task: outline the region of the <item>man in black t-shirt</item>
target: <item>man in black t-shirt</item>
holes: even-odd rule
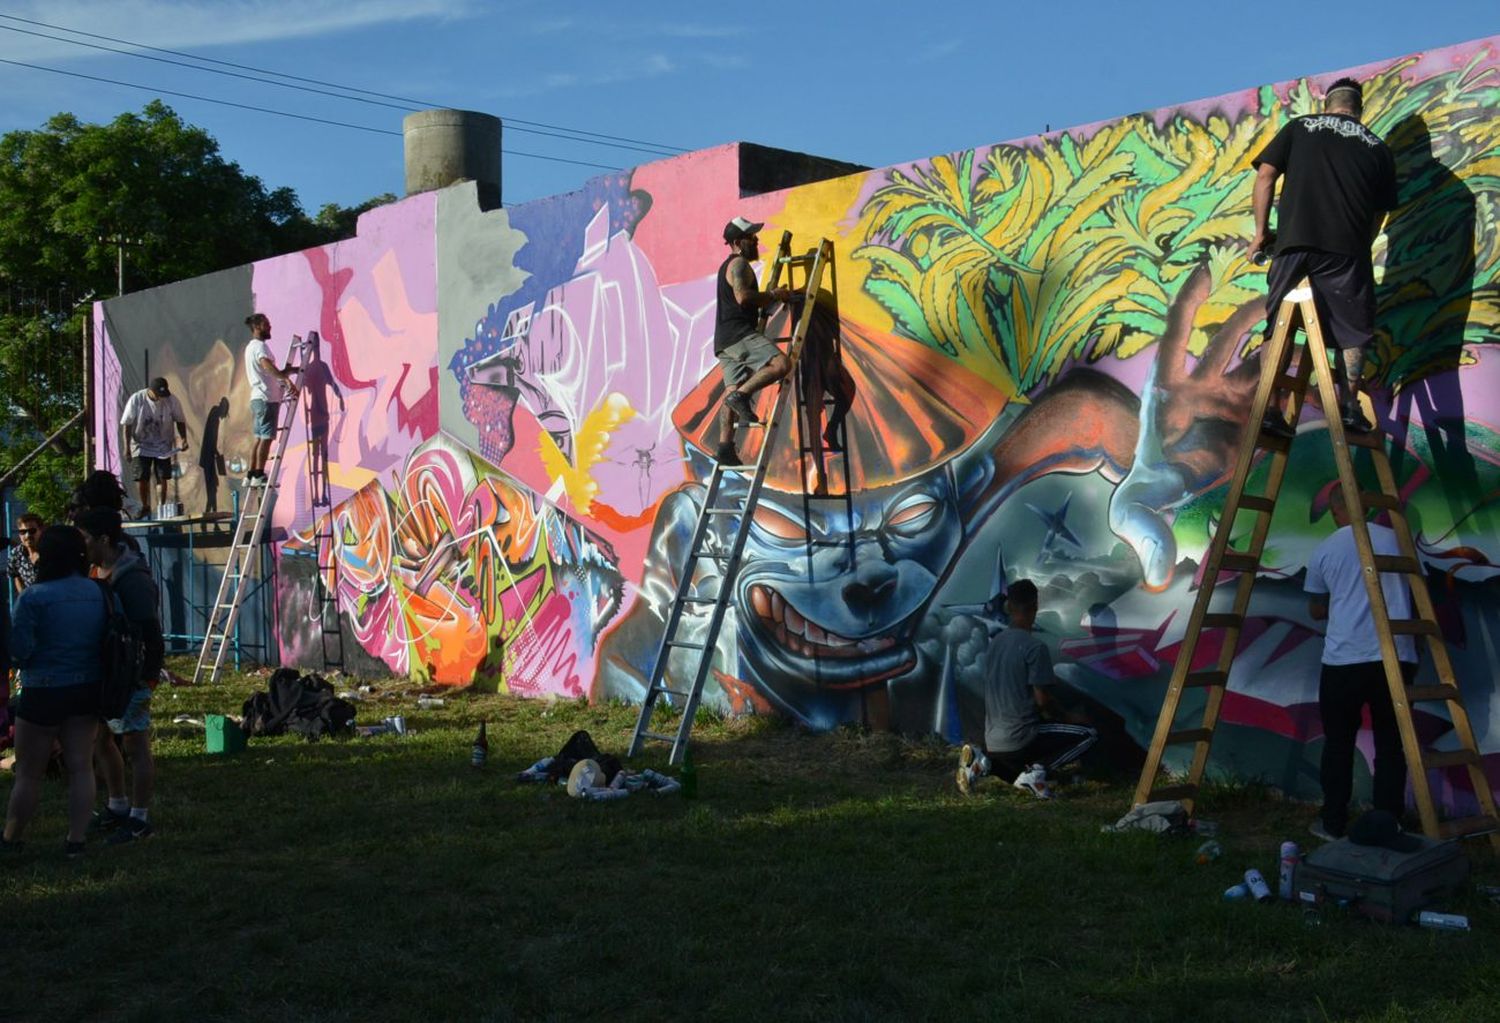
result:
[[[1357,403],[1365,347],[1373,340],[1375,313],[1374,282],[1370,247],[1386,212],[1398,204],[1393,156],[1386,144],[1361,123],[1362,89],[1353,79],[1342,78],[1332,84],[1325,98],[1325,113],[1296,118],[1287,124],[1252,162],[1257,171],[1253,195],[1255,230],[1249,253],[1254,259],[1275,240],[1277,251],[1268,275],[1267,318],[1272,322],[1284,297],[1303,277],[1309,278],[1325,335],[1341,350],[1342,418],[1345,429],[1364,432],[1373,429]],[[1276,234],[1269,231],[1268,220],[1277,180],[1283,176]],[[1265,426],[1284,436],[1291,431],[1282,415],[1270,411]]]

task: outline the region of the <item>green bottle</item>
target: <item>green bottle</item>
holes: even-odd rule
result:
[[[697,795],[697,773],[693,760],[692,749],[690,745],[684,754],[680,774],[681,792],[684,799],[694,799]]]

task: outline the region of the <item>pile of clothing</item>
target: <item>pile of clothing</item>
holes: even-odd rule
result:
[[[600,751],[587,731],[580,730],[574,733],[556,755],[543,758],[517,775],[517,781],[523,783],[565,785],[569,796],[587,801],[605,801],[625,798],[634,792],[650,791],[659,796],[680,791],[680,781],[650,769],[639,772],[631,772],[624,769],[619,758]]]
[[[351,703],[336,696],[333,685],[316,674],[302,675],[292,668],[280,668],[270,676],[267,691],[254,693],[242,704],[243,727],[249,736],[269,736],[293,732],[313,741],[325,735],[351,734],[354,726],[355,708]]]

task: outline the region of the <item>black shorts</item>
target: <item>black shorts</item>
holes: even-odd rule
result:
[[[1363,348],[1373,341],[1376,309],[1372,263],[1367,255],[1363,258],[1311,249],[1297,249],[1277,254],[1272,260],[1268,274],[1267,325],[1273,327],[1278,310],[1287,293],[1305,277],[1310,279],[1320,322],[1327,342],[1341,349]]]
[[[61,726],[68,718],[84,716],[98,717],[100,686],[97,682],[76,685],[32,687],[23,686],[16,700],[14,711],[17,718],[38,726],[50,728]]]
[[[172,478],[172,466],[173,462],[171,458],[154,458],[142,455],[137,457],[135,461],[136,471],[135,477],[138,481],[147,479],[149,474],[153,473],[159,482],[166,482]]]

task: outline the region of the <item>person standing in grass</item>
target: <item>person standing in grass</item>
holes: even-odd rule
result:
[[[150,704],[165,656],[157,586],[143,558],[126,545],[119,512],[102,506],[80,514],[77,525],[85,537],[89,561],[97,579],[105,581],[120,603],[124,616],[139,627],[146,646],[141,682],[121,718],[106,722],[107,728],[99,730],[95,754],[106,783],[108,801],[105,809],[94,814],[93,823],[98,829],[112,831],[111,845],[149,837],[153,830],[148,818],[155,777],[151,740]],[[130,793],[127,797],[124,759],[112,736],[120,735],[132,764]]]
[[[1341,484],[1330,492],[1329,510],[1338,528],[1315,549],[1308,562],[1304,584],[1312,619],[1327,621],[1319,687],[1319,710],[1324,738],[1319,774],[1325,801],[1310,830],[1313,835],[1326,841],[1343,837],[1347,826],[1357,738],[1367,706],[1374,740],[1373,805],[1399,819],[1405,810],[1407,766],[1368,593]],[[1379,580],[1390,619],[1412,617],[1411,593],[1404,579],[1396,573],[1382,573]],[[1401,554],[1393,529],[1370,522],[1367,527],[1375,555],[1395,556]],[[1418,659],[1414,636],[1394,636],[1396,651],[1407,685],[1414,679]]]
[[[16,706],[14,783],[11,791],[0,849],[16,851],[39,802],[43,777],[55,742],[60,742],[68,779],[68,831],[65,849],[70,858],[82,854],[95,794],[93,755],[101,682],[101,648],[106,625],[106,596],[96,582],[88,578],[84,535],[69,525],[49,527],[40,541],[36,580],[17,600],[12,623],[11,657],[20,670],[20,694]]]
[[[959,790],[967,795],[982,776],[995,775],[1040,798],[1050,798],[1049,773],[1081,757],[1097,741],[1097,731],[1085,724],[1043,721],[1043,712],[1058,712],[1046,690],[1056,682],[1048,649],[1033,632],[1038,611],[1038,591],[1033,581],[1022,579],[1009,586],[1004,603],[1011,624],[993,639],[985,658],[985,725],[983,750],[966,743],[961,750],[956,779]]]
[[[36,563],[39,556],[39,543],[46,526],[40,516],[30,512],[20,515],[17,521],[17,532],[19,543],[11,546],[7,554],[9,575],[16,594],[23,592],[27,586],[36,581],[37,575]]]

